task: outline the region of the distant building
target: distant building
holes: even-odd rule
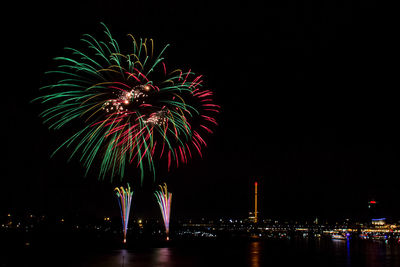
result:
[[[377,208],[376,207],[377,202],[373,200],[372,200],[368,202],[368,209],[372,210]]]
[[[255,220],[254,211],[250,211],[249,213],[248,220],[251,222],[255,222]]]
[[[377,218],[379,215],[378,216],[377,206],[377,202],[374,200],[370,200],[368,203],[368,215],[369,219]]]
[[[378,218],[376,219],[372,219],[372,225],[377,226],[385,226],[386,224],[386,218]]]

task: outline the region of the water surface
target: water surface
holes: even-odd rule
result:
[[[9,254],[7,262],[1,266],[55,266],[70,267],[74,266],[119,267],[133,267],[161,266],[165,267],[188,266],[205,266],[209,267],[218,266],[246,266],[250,267],[271,266],[342,266],[357,267],[364,266],[373,267],[400,266],[400,244],[387,244],[383,242],[364,241],[328,240],[315,240],[300,239],[296,240],[208,240],[184,241],[164,243],[163,246],[154,247],[146,245],[142,247],[138,244],[128,249],[105,249],[77,246],[71,246],[60,248],[55,247],[43,248],[26,248],[18,252]]]

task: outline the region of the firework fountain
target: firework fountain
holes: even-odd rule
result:
[[[166,239],[169,240],[169,231],[170,213],[171,205],[172,193],[168,192],[166,183],[164,183],[164,186],[159,185],[160,189],[160,190],[155,192],[155,195],[161,211],[165,227],[166,233]]]
[[[133,192],[128,184],[126,190],[125,188],[121,186],[120,188],[115,188],[116,194],[118,198],[119,208],[120,206],[122,224],[123,230],[124,239],[123,242],[126,243],[126,238],[128,226],[128,225],[131,203]]]

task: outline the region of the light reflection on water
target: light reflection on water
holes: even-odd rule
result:
[[[348,238],[346,241],[346,248],[347,246],[346,254],[347,258],[346,256],[347,261],[346,259],[347,266],[351,266],[351,258],[350,245],[350,241]]]
[[[260,267],[260,243],[259,241],[255,241],[250,244],[250,264],[251,267]]]
[[[129,264],[129,263],[132,259],[132,254],[130,254],[128,250],[124,249],[122,249],[119,254],[118,258],[119,260],[118,262],[119,266],[125,267],[126,265],[124,264]]]
[[[250,242],[246,240],[222,241],[216,241],[180,243],[169,244],[169,247],[144,247],[138,246],[132,249],[108,250],[91,250],[85,251],[69,249],[71,250],[40,249],[28,251],[23,255],[19,252],[11,256],[10,264],[4,264],[0,261],[0,267],[18,266],[87,267],[165,267],[187,266],[200,267],[204,266],[208,267],[235,266],[251,267],[274,266],[286,267],[299,266],[304,264],[309,267],[325,266],[340,267],[344,266],[351,267],[385,267],[400,266],[400,245],[375,242],[358,242],[342,240],[255,240]]]
[[[153,265],[151,266],[159,266],[168,267],[173,266],[172,264],[171,253],[172,253],[170,248],[166,247],[164,248],[156,248],[154,252],[154,259],[155,261]]]
[[[338,263],[341,258],[343,262],[343,266],[353,267],[354,266],[366,266],[370,267],[395,266],[400,266],[400,246],[397,244],[388,244],[384,242],[376,241],[333,240],[332,239],[331,243],[331,248],[328,247],[323,250],[326,251],[331,251]],[[340,266],[337,263],[336,266]]]

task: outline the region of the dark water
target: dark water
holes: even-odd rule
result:
[[[214,240],[170,242],[158,247],[147,246],[141,247],[139,243],[129,249],[94,249],[90,247],[77,249],[73,245],[62,249],[52,248],[45,249],[26,248],[17,253],[9,254],[6,262],[0,266],[66,266],[127,267],[162,266],[166,267],[185,266],[246,266],[250,267],[269,266],[349,266],[353,267],[364,266],[378,267],[385,266],[400,266],[400,244],[385,244],[384,242],[332,240],[306,240],[262,240],[258,241],[240,240]]]

